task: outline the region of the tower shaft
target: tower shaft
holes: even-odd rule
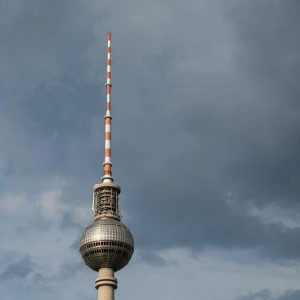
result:
[[[117,280],[114,276],[114,270],[110,268],[101,268],[98,273],[98,277],[95,282],[95,287],[98,291],[98,300],[114,300],[114,290],[117,289]]]

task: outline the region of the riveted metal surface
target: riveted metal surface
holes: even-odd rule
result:
[[[95,221],[87,227],[82,236],[80,242],[80,252],[85,263],[91,268],[96,271],[105,267],[112,268],[116,271],[122,269],[130,260],[134,250],[134,242],[131,233],[127,227],[119,221],[112,218],[103,218]]]

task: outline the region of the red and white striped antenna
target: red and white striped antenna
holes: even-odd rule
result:
[[[105,157],[103,165],[104,167],[103,177],[101,179],[103,183],[109,182],[113,182],[112,172],[111,170],[112,166],[111,159],[111,119],[112,121],[111,112],[111,57],[111,33],[107,33],[107,70],[106,93],[106,113],[104,118],[105,120],[105,146],[104,157]]]

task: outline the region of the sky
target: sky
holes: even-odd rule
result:
[[[106,32],[112,32],[112,159],[115,182],[123,187],[120,199],[122,220],[130,229],[135,239],[135,252],[128,266],[115,274],[119,281],[115,299],[130,300],[140,299],[273,300],[300,300],[300,204],[298,199],[300,191],[300,142],[298,135],[300,128],[300,0],[129,0],[125,1],[103,0],[0,0],[0,300],[31,299],[97,300],[94,282],[98,274],[84,266],[78,250],[78,242],[83,229],[94,220],[91,208],[93,184],[101,182],[103,160],[106,59]]]

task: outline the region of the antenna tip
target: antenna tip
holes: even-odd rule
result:
[[[111,33],[109,31],[107,34],[107,37],[110,41],[111,37]]]

